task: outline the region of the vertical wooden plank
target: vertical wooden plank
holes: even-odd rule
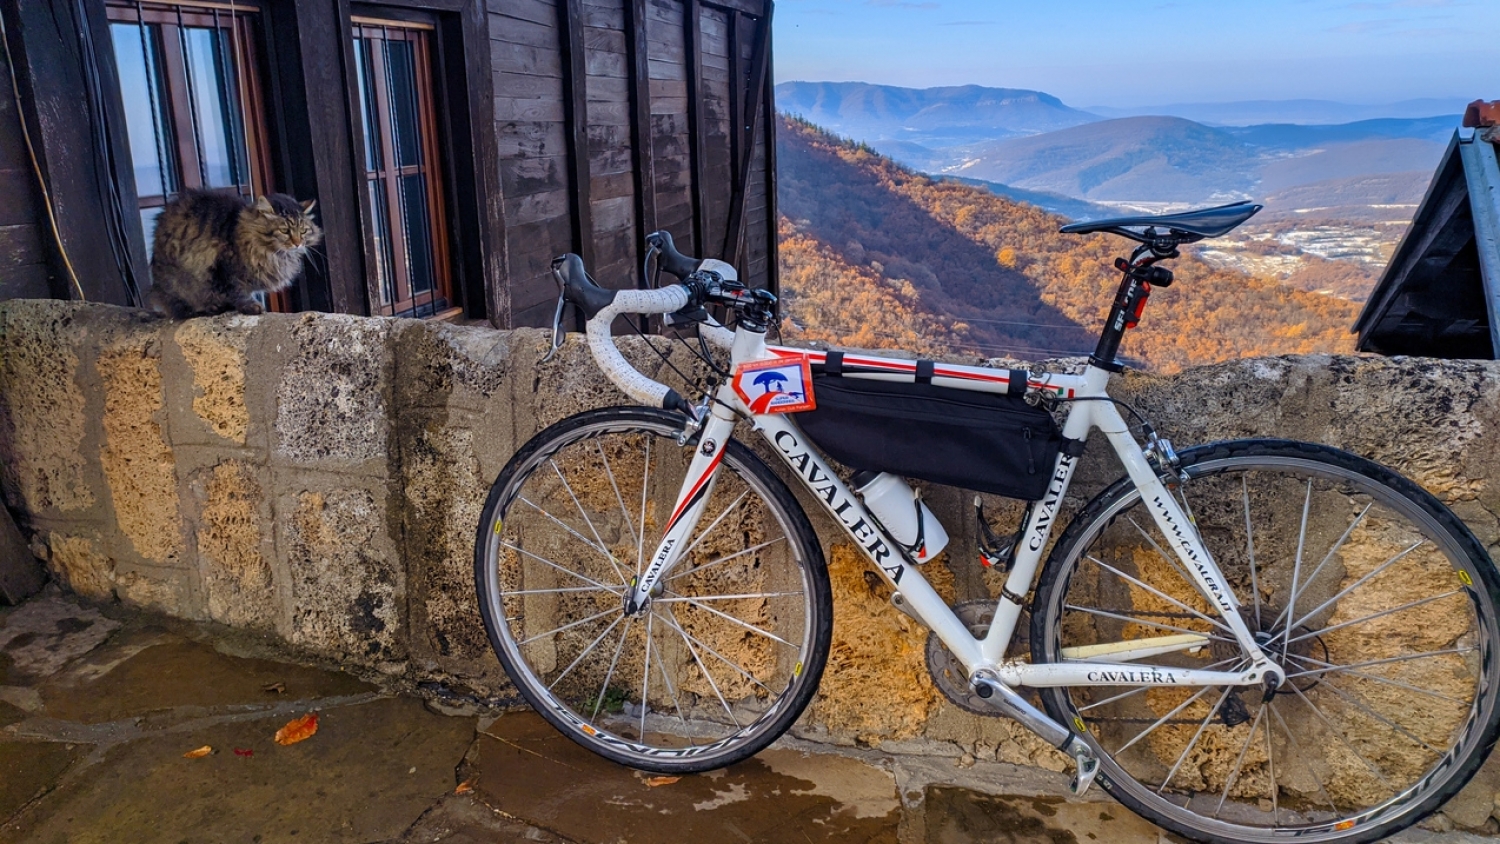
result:
[[[646,248],[645,236],[657,230],[655,157],[652,147],[651,116],[651,103],[646,14],[646,0],[629,0],[627,41],[630,64],[629,78],[633,156],[635,165],[633,174],[637,216],[637,253],[644,256]],[[650,283],[644,276],[637,279],[638,286],[645,287]]]
[[[728,27],[729,62],[728,109],[730,115],[729,138],[729,158],[731,169],[729,176],[733,185],[743,182],[743,174],[740,168],[742,146],[748,138],[744,118],[745,68],[741,53],[741,37],[747,27],[743,14],[737,11],[729,11],[726,16]],[[731,221],[726,221],[724,245],[720,252],[720,260],[731,261],[738,255],[731,225],[733,210],[733,197],[731,197],[730,211]],[[753,22],[747,26],[753,30]]]
[[[594,267],[594,242],[590,193],[589,153],[587,131],[587,90],[583,9],[582,0],[565,0],[558,4],[559,20],[562,42],[566,47],[563,82],[565,117],[569,147],[569,165],[571,181],[571,219],[574,244],[587,267]]]
[[[736,112],[736,123],[732,133],[735,138],[743,138],[739,157],[734,162],[734,190],[730,204],[730,216],[721,253],[725,261],[735,264],[741,258],[743,238],[743,223],[746,212],[755,145],[755,130],[762,102],[772,100],[769,91],[771,80],[769,73],[771,19],[767,17],[759,21],[755,51],[752,56],[749,95],[750,105],[746,112]],[[736,84],[731,86],[732,90],[738,88]]]
[[[493,60],[484,0],[467,0],[459,16],[461,30],[457,38],[445,39],[462,47],[457,50],[444,50],[445,74],[451,103],[465,103],[468,107],[444,108],[449,117],[450,159],[454,165],[454,226],[460,244],[473,244],[462,250],[465,315],[471,319],[487,318],[496,327],[511,328],[507,230],[503,204],[497,135],[494,122],[493,81]],[[471,155],[458,155],[459,138],[466,140]]]
[[[764,128],[764,177],[766,181],[766,227],[767,289],[780,297],[779,274],[779,240],[778,227],[779,221],[776,155],[776,135],[777,119],[774,100],[774,86],[775,82],[772,41],[771,14],[774,6],[767,2],[767,15],[763,23],[764,31],[766,63],[761,84],[760,98],[762,105],[761,121]],[[778,313],[784,313],[784,307],[778,301]]]
[[[692,205],[695,257],[706,257],[709,253],[705,238],[708,228],[704,218],[706,202],[702,173],[704,158],[702,55],[702,33],[701,26],[702,8],[698,0],[684,0],[684,33],[687,92],[690,169],[689,195]]]

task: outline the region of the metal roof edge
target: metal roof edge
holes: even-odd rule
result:
[[[1475,139],[1465,144],[1460,150],[1473,220],[1475,239],[1489,320],[1492,354],[1500,353],[1500,166],[1495,145],[1479,140],[1477,131]]]

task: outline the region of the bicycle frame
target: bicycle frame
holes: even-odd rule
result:
[[[754,414],[728,383],[720,385],[699,433],[698,445],[663,536],[642,576],[634,583],[629,603],[641,607],[686,550],[683,540],[692,535],[704,513],[720,458],[739,418],[747,418],[813,496],[842,527],[893,591],[893,602],[930,628],[965,668],[971,681],[994,679],[1007,686],[1055,687],[1085,685],[1250,686],[1283,681],[1285,675],[1262,651],[1240,615],[1237,601],[1213,558],[1200,541],[1192,521],[1144,455],[1106,391],[1109,371],[1090,363],[1082,375],[1048,374],[1031,378],[1027,388],[1051,392],[1071,402],[1062,435],[1081,442],[1097,427],[1106,437],[1165,537],[1172,538],[1172,552],[1201,592],[1219,612],[1220,619],[1204,618],[1231,633],[1252,663],[1241,671],[1212,671],[1153,665],[1132,661],[1208,646],[1210,635],[1187,632],[1090,646],[1065,654],[1070,660],[1049,665],[1004,659],[1079,459],[1065,452],[1058,456],[1046,495],[1033,506],[987,635],[976,639],[906,555],[810,443],[789,414]],[[766,345],[764,333],[709,326],[704,335],[717,345],[731,347],[731,368],[745,362],[806,356],[821,363],[822,352]],[[966,390],[1000,392],[1008,387],[1007,370],[939,364],[932,383]],[[850,355],[845,362],[882,371],[845,375],[912,381],[913,361]]]

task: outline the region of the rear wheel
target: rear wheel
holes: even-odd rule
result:
[[[703,771],[729,764],[758,752],[791,726],[814,694],[830,647],[832,612],[827,570],[814,531],[788,489],[761,460],[737,441],[728,442],[699,525],[685,541],[687,549],[644,611],[625,613],[625,593],[658,543],[695,450],[677,444],[683,418],[652,409],[620,407],[584,412],[553,425],[528,442],[505,467],[491,490],[479,527],[476,549],[476,581],[489,638],[510,678],[533,707],[563,733],[590,750],[624,765],[661,772]]]
[[[1214,444],[1183,453],[1181,466],[1189,479],[1175,491],[1241,604],[1241,615],[1288,680],[1268,701],[1260,688],[1110,686],[1046,689],[1042,696],[1051,715],[1079,730],[1101,755],[1100,782],[1125,805],[1167,829],[1203,841],[1372,841],[1388,836],[1434,811],[1465,784],[1491,751],[1497,733],[1497,577],[1493,564],[1467,528],[1441,503],[1407,479],[1357,456],[1315,445],[1265,440]],[[1151,637],[1201,633],[1208,645],[1145,660],[1156,665],[1235,671],[1249,665],[1221,619],[1190,579],[1129,481],[1120,481],[1091,502],[1066,531],[1047,561],[1033,612],[1033,660],[1064,662],[1073,648]]]

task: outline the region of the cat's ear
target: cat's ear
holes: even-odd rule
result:
[[[310,199],[301,203],[301,207],[304,215],[307,215],[311,213],[315,206],[317,201],[316,199]]]
[[[267,198],[263,194],[256,199],[253,207],[258,212],[265,214],[270,214],[274,213],[273,207]]]

